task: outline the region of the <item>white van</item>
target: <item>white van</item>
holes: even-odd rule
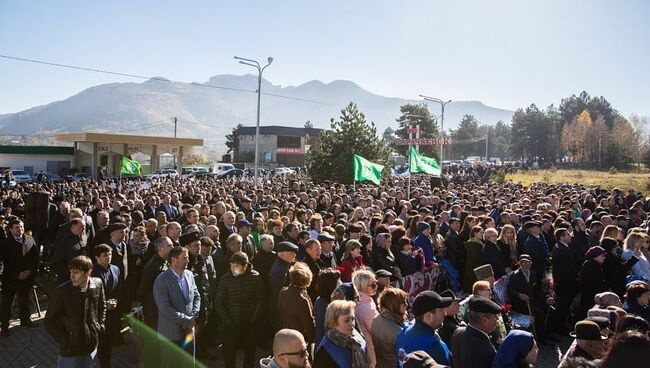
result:
[[[234,165],[226,163],[218,163],[213,166],[213,173],[216,174],[222,173],[230,170],[235,169]]]

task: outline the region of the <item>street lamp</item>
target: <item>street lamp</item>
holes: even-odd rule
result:
[[[257,119],[256,126],[255,149],[255,157],[254,180],[254,187],[257,191],[258,176],[259,154],[259,140],[260,118],[261,87],[262,75],[263,71],[273,62],[273,58],[268,56],[267,63],[264,67],[261,67],[259,62],[255,60],[243,58],[234,55],[234,59],[239,60],[239,63],[253,67],[258,70],[258,87],[257,92],[258,96],[257,101]]]
[[[451,99],[445,102],[437,98],[427,96],[423,95],[418,95],[426,101],[436,102],[440,104],[441,106],[442,111],[441,118],[441,131],[440,158],[440,162],[442,162],[443,156],[443,146],[442,141],[444,130],[444,114],[445,106],[452,101]]]

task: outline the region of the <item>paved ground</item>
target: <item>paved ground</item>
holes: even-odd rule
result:
[[[55,343],[45,332],[42,326],[42,318],[47,307],[46,296],[41,296],[43,313],[40,319],[36,313],[32,319],[41,324],[38,328],[27,328],[19,326],[19,321],[12,319],[11,336],[4,338],[0,338],[0,367],[20,368],[25,367],[55,367],[58,350]],[[112,366],[121,368],[142,366],[142,358],[135,345],[128,344],[113,347]],[[539,368],[556,368],[562,355],[568,348],[571,342],[570,338],[564,338],[557,345],[549,346],[541,346],[538,362],[535,366]],[[219,358],[215,361],[206,362],[207,367],[223,367],[224,363],[219,349],[215,348],[210,351]],[[258,351],[258,358],[268,356],[268,352]]]

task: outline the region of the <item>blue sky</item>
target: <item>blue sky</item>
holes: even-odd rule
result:
[[[0,54],[71,64],[149,76],[163,76],[174,80],[203,82],[217,74],[243,74],[251,71],[232,59],[233,55],[265,60],[268,55],[276,59],[264,76],[277,85],[297,85],[316,78],[326,82],[338,79],[352,80],[366,89],[382,95],[415,98],[421,94],[456,100],[478,100],[492,106],[513,109],[533,103],[544,106],[586,89],[591,95],[603,95],[626,116],[631,113],[650,114],[650,21],[650,2],[641,0],[619,1],[552,0],[402,1],[280,1],[0,1]],[[0,115],[66,98],[96,84],[134,80],[0,59]]]

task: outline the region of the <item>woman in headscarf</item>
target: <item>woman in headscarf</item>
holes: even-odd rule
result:
[[[494,368],[527,368],[536,363],[539,350],[532,334],[528,332],[519,330],[511,330],[508,334],[499,347],[492,366]]]
[[[366,353],[366,342],[362,336],[355,328],[355,319],[354,315],[355,303],[350,301],[333,300],[327,308],[325,322],[325,326],[327,330],[322,340],[318,346],[314,358],[314,367],[323,368],[365,368],[370,367]]]

